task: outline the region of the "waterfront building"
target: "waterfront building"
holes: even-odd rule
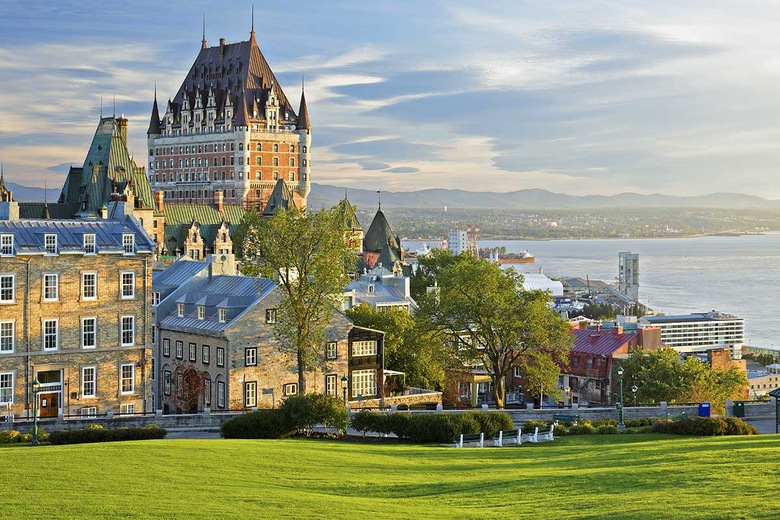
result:
[[[108,414],[130,414],[148,412],[152,407],[151,302],[151,264],[155,254],[155,245],[133,212],[140,204],[127,184],[122,194],[115,194],[98,217],[20,219],[20,207],[6,189],[0,177],[0,350],[0,407],[12,415],[30,418],[35,407],[41,417]],[[39,391],[33,392],[33,381],[39,381]],[[116,175],[133,175],[126,170]]]
[[[216,46],[208,46],[204,34],[199,52],[174,97],[167,102],[161,112],[155,95],[147,134],[148,152],[148,178],[153,190],[162,190],[169,201],[194,204],[214,204],[220,194],[225,203],[264,209],[278,181],[282,181],[293,195],[296,207],[305,207],[311,183],[311,127],[303,88],[297,114],[258,46],[253,26],[249,40],[228,44],[223,37]]]
[[[639,302],[639,254],[628,252],[619,252],[619,267],[618,288],[619,292],[627,296],[635,302]]]
[[[661,340],[665,345],[683,353],[704,353],[710,350],[727,348],[731,349],[733,359],[741,359],[744,336],[744,319],[736,316],[713,310],[705,313],[694,313],[686,315],[646,316],[639,319],[639,327],[652,326],[661,327]]]

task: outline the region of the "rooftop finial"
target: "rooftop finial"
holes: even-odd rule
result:
[[[203,13],[203,19],[202,28],[203,26],[202,33],[202,49],[207,49],[206,33],[205,29],[206,25],[205,13]]]

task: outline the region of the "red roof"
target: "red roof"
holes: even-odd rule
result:
[[[575,343],[571,351],[573,353],[579,353],[606,356],[610,356],[615,352],[628,343],[638,337],[639,333],[623,333],[619,334],[608,331],[584,330],[577,329],[572,331]]]

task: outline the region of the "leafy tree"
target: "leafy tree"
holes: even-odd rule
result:
[[[335,305],[340,305],[343,288],[348,282],[347,272],[355,260],[346,243],[338,213],[333,210],[323,210],[314,214],[295,209],[290,211],[281,210],[271,218],[255,222],[243,237],[242,250],[245,258],[255,258],[261,273],[272,272],[282,289],[283,297],[277,310],[277,320],[274,333],[281,345],[281,350],[294,356],[297,361],[299,392],[305,393],[305,370],[323,363],[322,346],[325,341],[325,332]]]
[[[365,304],[361,304],[347,311],[347,315],[356,325],[385,331],[384,353],[386,367],[405,372],[407,385],[440,390],[446,381],[448,367],[454,362],[452,356],[444,343],[444,336],[426,327],[424,322],[417,320],[406,311],[399,309],[390,309],[386,312],[380,312]]]
[[[455,348],[457,354],[466,365],[480,360],[491,377],[494,389],[494,398],[497,405],[503,407],[505,399],[505,379],[514,366],[532,360],[528,356],[535,352],[549,357],[556,362],[566,363],[571,342],[570,328],[567,322],[548,307],[549,295],[541,291],[525,291],[522,287],[522,277],[513,270],[503,270],[497,265],[467,256],[459,256],[454,263],[441,269],[437,277],[438,291],[421,298],[421,313],[435,329],[448,336]]]

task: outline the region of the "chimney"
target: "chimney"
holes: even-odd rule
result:
[[[217,207],[217,211],[222,212],[224,211],[224,202],[223,204],[224,198],[223,191],[221,190],[215,190],[215,203]]]
[[[157,190],[155,193],[155,199],[156,205],[158,212],[163,213],[164,211],[164,191],[162,190]]]

